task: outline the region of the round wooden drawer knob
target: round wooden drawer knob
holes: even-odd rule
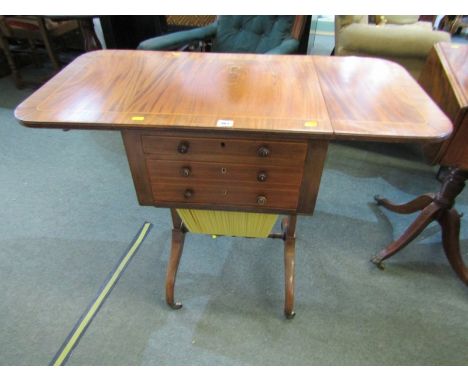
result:
[[[262,146],[258,148],[257,153],[259,157],[266,157],[270,156],[270,149],[266,146]]]
[[[186,189],[184,192],[184,198],[187,199],[191,198],[193,196],[194,192],[192,189]]]
[[[185,141],[181,141],[183,142],[180,142],[177,148],[177,151],[182,154],[184,154],[188,152],[189,148],[189,143]]]
[[[257,176],[257,180],[260,182],[265,182],[267,179],[267,173],[264,171],[260,171]]]
[[[262,195],[257,197],[257,204],[260,205],[265,205],[267,201],[267,198],[264,196]]]
[[[181,170],[181,175],[185,177],[187,177],[191,175],[191,168],[187,166],[188,167],[182,167]]]

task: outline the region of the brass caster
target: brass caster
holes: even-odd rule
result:
[[[385,269],[382,258],[378,255],[377,255],[373,257],[372,257],[370,261],[377,266],[380,270],[384,270]]]
[[[169,306],[174,310],[178,310],[182,308],[183,306],[183,304],[182,304],[178,302],[179,303],[174,303],[172,304],[168,303]]]
[[[293,310],[291,313],[286,312],[284,313],[286,318],[287,319],[289,320],[294,318],[296,314]]]
[[[375,195],[374,198],[375,201],[377,205],[381,205],[382,203],[383,198],[379,195]]]

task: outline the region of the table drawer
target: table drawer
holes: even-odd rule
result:
[[[291,167],[281,166],[245,164],[223,163],[200,162],[194,161],[181,161],[159,160],[147,159],[147,167],[150,179],[156,181],[164,179],[190,179],[194,181],[237,182],[244,182],[256,184],[273,185],[281,185],[299,188],[301,183],[303,170],[302,166]]]
[[[166,159],[189,160],[217,162],[224,162],[265,164],[266,163],[283,164],[291,166],[303,165],[307,149],[307,144],[300,142],[288,142],[264,140],[251,140],[215,138],[183,137],[142,135],[142,144],[143,152],[150,155],[155,159]]]
[[[152,186],[154,201],[157,203],[177,204],[182,207],[185,204],[194,204],[207,205],[215,207],[230,206],[247,206],[251,207],[293,210],[297,208],[298,198],[298,189],[293,188],[289,189],[268,189],[265,187],[242,187],[227,185],[194,182],[180,183],[169,182],[165,183],[159,182],[154,182]]]

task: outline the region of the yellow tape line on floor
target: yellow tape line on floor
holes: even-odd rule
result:
[[[134,240],[133,244],[121,259],[114,271],[110,275],[107,281],[95,300],[84,315],[78,322],[61,348],[52,361],[50,365],[59,366],[63,365],[76,345],[98,310],[108,295],[129,262],[143,241],[152,225],[151,223],[145,222]]]

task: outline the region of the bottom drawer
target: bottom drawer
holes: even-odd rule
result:
[[[154,201],[157,203],[178,204],[182,206],[185,204],[196,204],[214,206],[220,207],[225,206],[249,206],[254,207],[292,210],[297,208],[298,198],[298,190],[290,189],[274,189],[266,190],[259,187],[240,187],[220,185],[206,185],[198,184],[195,186],[185,184],[163,183],[152,183]]]

